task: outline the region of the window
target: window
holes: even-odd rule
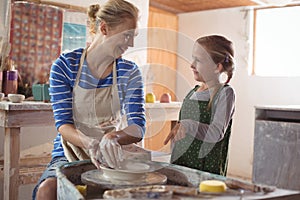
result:
[[[275,76],[277,77],[300,76],[300,61],[299,57],[300,51],[300,6],[294,6],[290,7],[272,8],[256,9],[255,21],[254,54],[254,65],[253,74],[260,76]]]

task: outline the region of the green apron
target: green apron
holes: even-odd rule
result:
[[[199,140],[187,133],[185,138],[176,142],[172,151],[171,158],[171,163],[192,168],[208,172],[225,176],[227,171],[228,151],[229,140],[231,132],[231,127],[232,121],[231,119],[227,128],[223,139],[216,143],[210,143]],[[193,100],[189,98],[194,94],[200,86],[196,86],[193,90],[190,91],[183,101],[183,103],[180,111],[179,120],[187,119],[191,119],[206,124],[210,124],[212,117],[213,109],[207,110],[207,106],[210,101],[203,101]],[[226,85],[219,89],[214,99],[218,99],[217,98],[220,92]],[[214,102],[212,102],[212,108],[214,108]]]

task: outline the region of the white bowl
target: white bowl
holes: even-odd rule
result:
[[[117,180],[128,181],[130,181],[144,178],[146,175],[146,173],[137,173],[125,171],[121,171],[117,169],[112,169],[101,166],[102,171],[103,169],[103,174],[105,178]]]
[[[8,97],[9,101],[13,102],[14,103],[21,103],[25,98],[25,96],[21,94],[8,94]]]
[[[148,172],[153,171],[149,165],[145,163],[141,163],[130,160],[131,161],[125,161],[121,163],[121,167],[116,169],[112,169],[104,166],[102,164],[100,167],[103,172],[104,177],[111,179],[127,181],[129,181],[144,178],[147,174]]]
[[[0,101],[2,101],[4,99],[5,95],[4,93],[0,93]]]

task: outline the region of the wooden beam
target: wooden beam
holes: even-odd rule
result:
[[[163,4],[153,0],[150,0],[149,5],[151,6],[159,9],[162,10],[175,14],[177,14],[183,12],[183,11],[178,9],[174,7],[169,6],[165,4]]]
[[[35,126],[54,126],[54,120],[52,111],[38,110],[11,110],[9,115],[8,116],[6,111],[1,110],[0,113],[0,125],[3,127],[31,127],[33,121],[35,122]]]
[[[150,0],[150,6],[152,6],[169,12],[177,14],[182,13],[198,11],[209,10],[214,9],[227,8],[245,6],[252,6],[257,5],[256,3],[250,0]]]

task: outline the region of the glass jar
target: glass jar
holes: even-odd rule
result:
[[[16,70],[12,70],[10,71],[6,71],[4,72],[3,83],[3,92],[6,94],[4,95],[13,94],[17,94],[18,88],[18,71]]]

